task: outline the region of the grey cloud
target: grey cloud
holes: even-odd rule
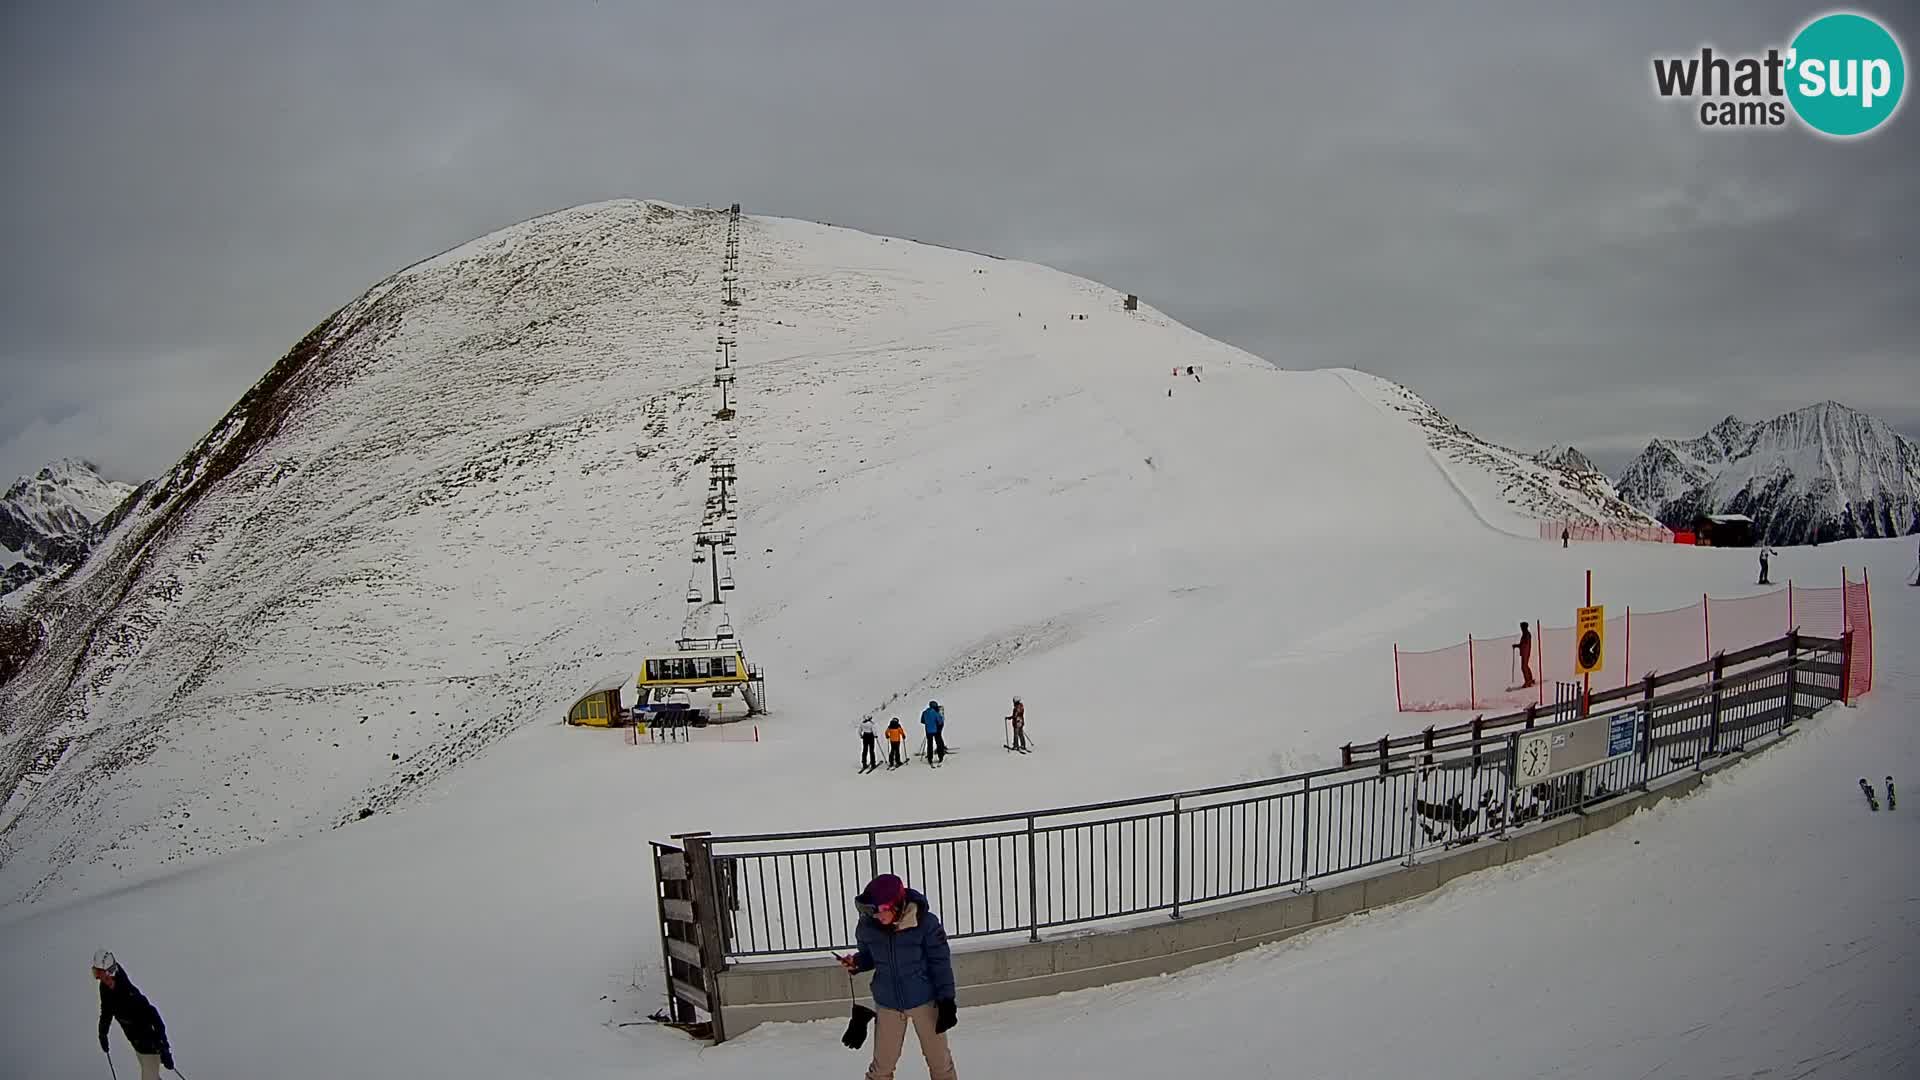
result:
[[[566,205],[626,194],[751,208],[1042,261],[1139,293],[1183,320],[1289,367],[1355,365],[1406,382],[1471,429],[1514,446],[1571,441],[1608,458],[1655,434],[1694,435],[1729,412],[1759,416],[1829,396],[1873,409],[1907,431],[1920,428],[1920,381],[1910,377],[1919,307],[1908,259],[1920,230],[1908,207],[1916,156],[1913,112],[1865,142],[1833,144],[1798,131],[1712,134],[1649,88],[1652,54],[1779,44],[1811,11],[1780,3],[1468,5],[1445,11],[1380,3],[1283,10],[1272,4],[937,4],[347,3],[328,5],[18,4],[1,15],[10,250],[0,304],[0,475],[28,471],[47,457],[80,452],[127,479],[150,473],[181,452],[311,324],[391,270],[507,223]]]

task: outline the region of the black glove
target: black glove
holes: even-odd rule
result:
[[[100,1047],[103,1053],[110,1053],[110,1051],[107,1032],[101,1032],[99,1036],[99,1041]]]
[[[169,1070],[176,1071],[172,1057],[169,1049],[163,1049],[160,1054],[160,1060],[163,1067]]]
[[[862,1047],[866,1039],[869,1023],[877,1016],[873,1011],[862,1005],[854,1004],[848,1027],[841,1040],[846,1047],[856,1050]]]
[[[937,1002],[938,1014],[935,1027],[936,1033],[943,1033],[954,1027],[957,1022],[957,1007],[954,999],[941,999]]]

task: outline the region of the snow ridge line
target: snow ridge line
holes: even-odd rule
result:
[[[1490,530],[1507,535],[1515,535],[1500,528],[1488,519],[1474,499],[1468,494],[1442,460],[1432,442],[1423,435],[1422,444],[1427,458],[1444,480],[1481,524]],[[1333,373],[1354,395],[1389,419],[1400,420],[1391,410],[1355,385],[1346,370],[1334,369]]]

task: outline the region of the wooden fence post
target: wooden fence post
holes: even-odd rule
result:
[[[689,882],[700,939],[699,945],[714,1042],[719,1043],[726,1039],[717,975],[727,968],[726,945],[722,932],[720,914],[721,901],[716,879],[708,833],[682,836],[688,860]]]
[[[1778,730],[1782,732],[1797,719],[1797,691],[1798,687],[1799,637],[1797,630],[1790,630],[1786,636],[1788,665],[1785,675],[1786,697],[1786,706],[1783,718]]]
[[[1710,702],[1710,721],[1706,749],[1696,757],[1696,769],[1703,767],[1705,757],[1718,752],[1722,715],[1724,663],[1725,653],[1720,653],[1713,656]]]

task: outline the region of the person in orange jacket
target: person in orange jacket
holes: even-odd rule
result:
[[[885,732],[886,737],[889,744],[889,755],[888,768],[897,768],[904,764],[902,757],[902,748],[905,737],[905,732],[899,717],[894,717],[890,722]]]

